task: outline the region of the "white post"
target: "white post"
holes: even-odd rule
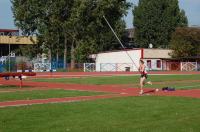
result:
[[[11,69],[10,66],[10,42],[9,44],[9,73]]]
[[[196,67],[195,70],[198,71],[198,64],[199,63],[195,62],[196,63]]]
[[[86,72],[86,63],[84,63],[84,72]]]
[[[181,71],[183,71],[182,61],[181,64]]]

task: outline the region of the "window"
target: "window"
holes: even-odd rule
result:
[[[151,60],[147,60],[147,67],[150,68],[151,68]]]
[[[157,68],[161,68],[161,60],[157,60]]]

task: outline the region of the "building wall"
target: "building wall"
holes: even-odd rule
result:
[[[163,70],[164,66],[163,68],[163,63],[164,63],[162,59],[143,59],[145,63],[146,67],[147,65],[148,70]]]
[[[126,52],[126,51],[113,52],[103,53],[98,54],[96,58],[96,70],[97,72],[110,71],[125,71],[127,67],[128,69],[130,66],[130,71],[137,71],[137,67],[139,66],[139,61],[141,58],[141,49],[136,49],[138,50],[131,50]],[[130,58],[132,58],[134,60],[135,66]],[[130,57],[128,55],[127,54],[127,53],[131,56]]]
[[[96,71],[126,71],[128,67],[129,68],[131,68],[127,70],[133,71],[137,71],[139,66],[139,60],[142,59],[144,60],[145,64],[149,70],[168,70],[169,64],[169,62],[167,65],[166,61],[163,60],[165,59],[169,59],[172,57],[169,55],[172,51],[173,50],[159,49],[133,49],[135,50],[131,50],[127,51],[129,55],[130,55],[136,65],[136,66],[134,65],[132,61],[126,53],[126,51],[109,52],[105,53],[101,53],[97,54],[96,59]],[[174,64],[172,64],[172,67],[174,67]]]

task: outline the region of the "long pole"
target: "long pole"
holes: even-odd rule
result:
[[[112,27],[104,15],[103,17],[104,19],[113,33],[120,44],[125,51],[128,56],[133,63],[137,69],[138,69],[138,68],[134,61],[130,55],[126,50],[125,46],[124,46],[119,38]]]

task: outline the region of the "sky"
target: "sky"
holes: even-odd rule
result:
[[[180,8],[185,10],[186,14],[187,18],[188,16],[189,26],[193,26],[196,25],[200,26],[200,0],[179,0],[179,4]],[[128,14],[125,19],[125,20],[127,24],[127,28],[129,28],[133,27],[133,17],[132,10],[130,10],[129,9]],[[130,2],[136,5],[137,5],[137,4],[139,0],[127,0]]]
[[[200,0],[179,0],[179,2],[180,8],[185,10],[187,16],[189,21],[189,25],[192,26],[192,25],[196,25],[200,26]],[[13,15],[11,9],[11,5],[12,7],[10,0],[0,0],[0,29],[10,29],[17,28],[14,25],[14,20]],[[133,16],[131,8],[128,12],[127,16],[124,18],[127,24],[127,28],[129,28],[133,27]],[[138,1],[139,0],[127,0],[130,2],[137,5]]]

